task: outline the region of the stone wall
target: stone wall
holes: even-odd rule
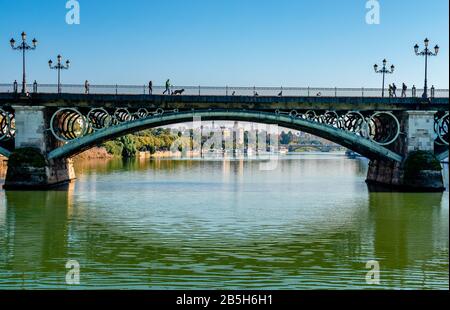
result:
[[[407,142],[407,152],[418,151],[427,151],[434,152],[434,146],[437,135],[435,132],[435,117],[436,111],[408,111],[406,116],[406,120],[404,120],[406,124]]]
[[[45,129],[46,129],[45,108],[43,107],[19,107],[14,107],[15,111],[15,118],[16,130],[21,133],[15,137],[15,149],[28,148],[35,148],[40,150],[43,154],[46,150],[46,146]]]

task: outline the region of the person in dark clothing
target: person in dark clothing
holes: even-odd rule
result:
[[[90,89],[90,85],[88,80],[86,80],[84,85],[85,89],[85,93],[86,95],[89,94],[90,90],[89,87]]]
[[[413,85],[412,90],[412,96],[414,99],[417,95],[417,89],[415,85]]]
[[[392,85],[392,95],[393,97],[397,97],[396,93],[397,89],[397,87],[394,82]]]
[[[407,88],[408,88],[406,84],[404,82],[402,88],[402,92],[401,96],[402,98],[406,98],[407,96],[406,91],[407,93]]]
[[[149,90],[149,95],[152,95],[153,93],[153,85],[152,81],[150,81],[148,86]]]
[[[13,83],[13,92],[16,93],[18,92],[18,84],[16,79]]]
[[[169,95],[171,95],[170,86],[171,86],[170,83],[170,79],[167,79],[165,86],[165,92],[164,90],[163,95],[167,93]]]

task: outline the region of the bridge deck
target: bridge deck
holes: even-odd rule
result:
[[[425,110],[448,111],[449,107],[449,98],[435,98],[425,101],[419,98],[392,98],[370,97],[287,97],[265,96],[225,96],[209,95],[191,96],[136,95],[84,94],[32,94],[28,97],[12,93],[0,93],[0,106],[11,106],[15,105],[57,107],[81,107],[92,108],[97,107],[120,108],[152,108],[175,109],[249,109],[272,110],[276,109],[323,110],[356,110],[360,111],[379,110],[399,111],[406,110]]]

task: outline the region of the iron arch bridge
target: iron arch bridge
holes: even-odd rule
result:
[[[55,159],[73,156],[102,142],[127,134],[151,128],[186,122],[191,122],[195,117],[205,121],[223,121],[227,120],[252,122],[278,125],[284,127],[309,133],[336,143],[361,154],[370,159],[387,159],[401,163],[404,158],[390,148],[402,134],[400,122],[394,113],[386,111],[380,112],[359,112],[355,111],[341,112],[329,111],[323,112],[310,110],[306,111],[293,110],[289,111],[277,110],[273,111],[237,110],[167,110],[159,109],[152,111],[143,108],[137,109],[118,108],[114,109],[97,108],[86,110],[71,108],[61,108],[52,115],[49,129],[57,140],[65,144],[47,154],[49,159]],[[439,132],[439,138],[442,143],[448,145],[448,113],[439,119],[436,128]]]
[[[94,108],[90,109],[76,108],[60,108],[52,115],[48,129],[57,141],[61,142],[62,146],[48,153],[48,159],[54,159],[70,157],[86,150],[102,142],[131,133],[152,128],[191,121],[195,118],[200,118],[205,121],[219,121],[223,120],[243,121],[277,125],[287,128],[302,131],[334,142],[371,159],[386,159],[402,163],[403,157],[394,151],[397,140],[403,135],[400,121],[395,113],[387,111],[364,112],[352,111],[278,110],[267,111],[255,110],[165,110],[160,108],[155,110],[122,108]],[[449,112],[435,114],[436,145],[442,149],[437,156],[440,160],[448,157],[448,140]],[[6,109],[0,109],[0,142],[3,146],[14,139],[15,133],[14,111]],[[0,146],[0,154],[7,157],[12,153],[8,149]]]

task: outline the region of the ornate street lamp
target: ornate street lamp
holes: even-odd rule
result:
[[[62,57],[63,56],[59,55],[57,57],[57,63],[54,67],[53,65],[53,61],[51,60],[48,62],[50,69],[54,69],[57,70],[58,74],[58,94],[62,93],[61,92],[61,70],[68,70],[70,66],[70,61],[68,60],[66,61],[66,65],[63,65],[61,61],[62,61]]]
[[[25,54],[26,56],[26,51],[35,50],[37,46],[38,42],[35,38],[32,41],[32,46],[29,45],[26,41],[27,36],[25,32],[22,32],[21,37],[23,42],[16,46],[16,41],[12,38],[10,41],[11,48],[14,50],[18,50],[22,52],[23,68],[22,90],[22,94],[26,94],[26,59]]]
[[[434,48],[434,52],[429,49],[429,41],[427,38],[424,40],[425,48],[423,51],[419,51],[419,46],[417,43],[414,47],[414,51],[417,56],[425,56],[425,77],[424,92],[422,96],[423,99],[428,99],[428,76],[427,78],[428,72],[428,57],[435,56],[437,56],[439,52],[439,47],[437,44]]]
[[[383,61],[383,65],[382,69],[378,70],[379,67],[376,63],[374,66],[375,73],[379,73],[383,75],[382,84],[382,96],[384,99],[385,85],[385,75],[388,74],[393,74],[395,69],[395,67],[393,64],[390,68],[390,69],[391,70],[387,69],[387,61],[385,58]]]

